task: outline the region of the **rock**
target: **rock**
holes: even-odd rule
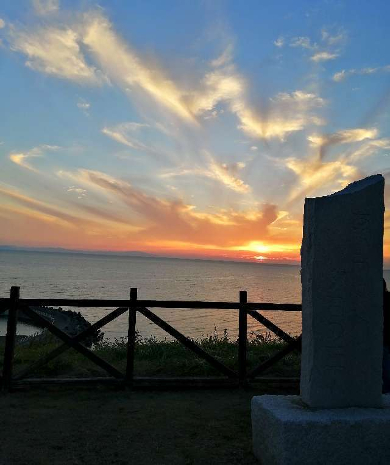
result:
[[[331,464],[344,465],[365,465],[369,464],[386,465],[390,464],[390,395],[383,396],[383,408],[355,408],[315,410],[305,407],[299,396],[285,396],[265,395],[252,398],[253,447],[255,455],[260,459],[262,465],[327,465]]]
[[[382,381],[383,307],[382,298],[383,258],[384,180],[381,175],[375,175],[351,184],[341,191],[328,196],[305,199],[304,226],[301,254],[302,258],[302,330],[301,398],[310,407],[332,408],[339,407],[379,407],[382,403]]]

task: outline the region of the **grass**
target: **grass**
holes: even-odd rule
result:
[[[10,393],[0,392],[0,408],[2,420],[2,434],[0,452],[0,465],[107,465],[153,465],[196,465],[207,464],[254,465],[258,463],[252,453],[250,402],[253,396],[267,393],[278,394],[291,394],[287,387],[268,388],[263,385],[238,389],[155,391],[132,391],[110,387],[71,387],[37,386]],[[209,365],[176,342],[167,340],[159,341],[154,338],[143,339],[138,336],[136,344],[135,373],[140,376],[166,375],[179,376],[212,376],[216,374]],[[101,376],[99,369],[78,353],[71,349],[37,371],[33,376]],[[58,341],[50,336],[41,340],[30,339],[16,346],[14,372],[35,361],[58,345]],[[197,341],[199,345],[231,368],[237,369],[237,341],[231,341],[226,332],[222,336],[214,335]],[[257,336],[248,341],[248,368],[253,367],[283,347],[284,343],[269,336]],[[126,363],[126,340],[100,342],[93,347],[93,351],[123,371]],[[299,354],[292,353],[273,367],[267,374],[277,376],[299,376]]]
[[[215,376],[220,374],[205,361],[184,347],[178,341],[166,340],[158,340],[154,337],[142,338],[137,334],[135,357],[135,375],[142,376]],[[83,356],[71,348],[63,354],[35,372],[33,376],[74,376],[85,377],[106,375],[103,371]],[[48,353],[58,345],[58,341],[54,336],[48,335],[44,338],[29,338],[22,344],[18,344],[15,351],[14,373]],[[222,336],[215,334],[196,341],[202,348],[230,368],[238,370],[237,361],[238,346],[237,341],[231,340],[225,330]],[[253,335],[248,342],[247,363],[249,369],[253,368],[284,347],[285,343],[268,335]],[[123,372],[126,365],[126,339],[113,341],[101,341],[93,347],[93,351]],[[292,352],[265,373],[267,376],[298,377],[300,369],[300,355],[296,352]]]

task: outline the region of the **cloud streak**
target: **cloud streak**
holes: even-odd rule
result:
[[[297,180],[290,192],[288,200],[288,205],[303,197],[319,191],[326,193],[330,190],[336,190],[344,187],[349,183],[364,175],[358,167],[358,162],[366,158],[375,155],[379,150],[390,149],[390,140],[386,138],[382,139],[373,139],[379,134],[376,129],[358,129],[347,130],[324,136],[313,136],[309,139],[317,152],[304,159],[300,159],[292,157],[285,160],[285,165],[297,175]],[[357,143],[361,144],[354,150],[347,151],[337,155],[336,160],[328,161],[324,161],[324,149],[332,145],[345,144],[351,144]]]
[[[345,158],[329,162],[323,162],[316,156],[304,159],[290,158],[286,160],[286,166],[297,175],[298,181],[291,191],[288,198],[288,204],[290,204],[298,199],[302,199],[302,197],[310,195],[320,189],[325,192],[331,188],[335,190],[344,187],[350,182],[356,179],[359,175],[359,171],[355,166],[348,164]]]
[[[36,14],[44,16],[50,14],[57,12],[59,9],[60,4],[59,0],[32,0],[32,3]]]
[[[275,46],[279,48],[283,47],[283,46],[285,42],[285,40],[283,36],[280,36],[273,42]]]
[[[105,127],[102,129],[102,133],[107,136],[119,143],[131,148],[138,150],[149,151],[151,150],[144,144],[135,138],[134,135],[142,128],[146,128],[151,126],[145,124],[130,122],[125,122],[127,123],[122,123],[114,127]]]
[[[157,106],[166,110],[192,126],[199,127],[200,122],[218,116],[217,106],[222,105],[238,118],[238,128],[251,137],[265,139],[278,138],[282,140],[290,133],[301,130],[307,125],[315,124],[319,119],[309,117],[304,113],[314,107],[308,100],[302,101],[303,91],[297,91],[290,94],[289,102],[281,102],[281,95],[269,100],[266,112],[254,107],[249,102],[249,87],[247,81],[237,70],[232,61],[233,49],[230,44],[219,57],[209,63],[211,69],[206,70],[202,79],[196,84],[191,86],[180,84],[158,65],[146,60],[118,35],[109,21],[100,11],[91,11],[84,14],[72,25],[65,27],[42,27],[33,32],[14,28],[11,35],[12,49],[25,54],[28,58],[26,65],[35,70],[50,75],[67,79],[80,84],[97,85],[104,83],[112,83],[118,85],[130,98],[140,93],[149,97]],[[123,134],[123,128],[119,131],[114,131],[105,126],[103,133],[132,148],[133,141]],[[305,38],[298,38],[292,46],[305,46]],[[319,103],[319,97],[314,97],[311,101]],[[288,105],[288,117],[284,112]],[[312,92],[305,95],[312,97]]]
[[[319,52],[314,54],[310,59],[315,62],[317,63],[320,62],[332,60],[336,59],[339,55],[338,53],[333,53],[326,51],[322,51],[324,52]]]
[[[160,174],[160,178],[166,178],[182,176],[199,176],[213,179],[222,184],[229,189],[241,194],[249,193],[251,189],[249,185],[239,178],[239,172],[245,167],[245,163],[240,162],[229,164],[219,162],[206,151],[205,156],[207,161],[205,168],[198,167],[184,168],[180,168],[164,172]]]
[[[44,153],[48,151],[55,151],[61,148],[57,146],[45,145],[41,145],[26,152],[14,152],[9,155],[9,159],[14,163],[24,168],[37,173],[39,171],[31,165],[28,161],[31,158],[35,158],[44,156]]]
[[[343,30],[333,35],[324,28],[321,33],[321,44],[313,43],[309,37],[305,36],[301,36],[292,38],[289,43],[290,47],[306,49],[312,52],[313,54],[310,58],[310,60],[316,63],[333,60],[340,56],[340,46],[338,50],[337,47],[345,43],[346,39],[346,34]]]
[[[290,47],[299,47],[311,50],[318,48],[316,44],[312,44],[310,38],[306,37],[296,37],[291,39],[290,43]]]
[[[357,128],[353,129],[343,130],[330,134],[321,134],[323,135],[314,134],[307,137],[312,147],[317,147],[320,159],[323,159],[325,155],[327,149],[334,145],[343,144],[347,144],[356,142],[360,142],[366,139],[374,139],[378,134],[378,130],[375,128]]]
[[[386,66],[377,67],[373,68],[368,67],[359,69],[343,70],[334,74],[332,78],[334,82],[341,82],[354,75],[370,75],[385,72],[390,72],[390,65],[386,65]]]
[[[79,43],[80,38],[76,31],[68,27],[63,28],[49,27],[45,27],[33,32],[12,28],[11,34],[12,50],[25,54],[29,59],[24,63],[32,69],[50,75],[61,78],[65,78],[78,83],[85,84],[100,84],[105,81],[103,77],[96,68],[87,64],[86,60],[81,50]]]
[[[193,115],[183,100],[183,93],[168,76],[156,67],[147,66],[131,47],[122,40],[114,31],[109,21],[98,13],[85,14],[85,23],[82,40],[99,65],[110,78],[126,88],[140,88],[149,95],[158,103],[166,107],[184,119],[194,123],[196,122]]]

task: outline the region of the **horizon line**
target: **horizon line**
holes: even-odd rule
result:
[[[136,250],[124,250],[120,251],[112,250],[99,250],[77,249],[70,249],[62,247],[45,247],[23,246],[4,244],[0,244],[0,252],[25,252],[48,253],[68,253],[90,255],[95,255],[118,256],[140,258],[160,258],[167,259],[190,260],[195,260],[221,262],[246,263],[265,265],[277,265],[300,266],[300,261],[274,260],[270,259],[262,261],[242,258],[243,259],[226,258],[222,256],[208,257],[201,256],[169,255],[161,254],[152,252],[148,252]]]

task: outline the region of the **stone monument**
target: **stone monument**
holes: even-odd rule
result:
[[[358,406],[367,407],[380,407],[382,402],[383,292],[383,249],[384,181],[381,175],[376,175],[354,183],[337,193],[324,197],[306,199],[304,210],[304,227],[301,253],[302,279],[302,337],[301,399],[309,406],[326,408]]]
[[[262,464],[355,464],[390,464],[390,396],[382,396],[383,294],[383,248],[384,180],[381,175],[375,175],[351,184],[341,191],[325,197],[305,199],[303,239],[301,250],[302,266],[301,274],[302,288],[302,337],[301,396],[261,396],[252,398],[253,449]]]

